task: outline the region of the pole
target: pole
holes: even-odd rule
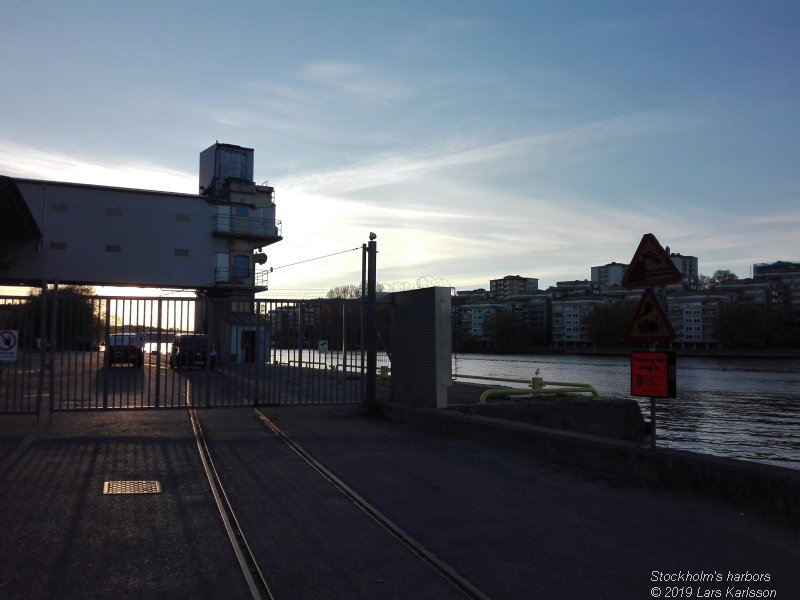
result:
[[[39,369],[39,374],[37,384],[37,399],[36,403],[37,423],[39,422],[44,389],[44,379],[46,372],[46,362],[47,358],[45,354],[46,350],[47,320],[47,293],[48,289],[46,281],[42,281],[42,285],[40,297],[40,308],[39,347],[40,360]],[[52,419],[52,406],[48,405],[48,417]],[[49,397],[52,401],[52,392]]]
[[[50,346],[48,359],[49,369],[48,375],[50,396],[49,401],[50,419],[55,407],[55,373],[54,375],[55,347],[57,342],[58,318],[58,302],[59,280],[55,279],[53,285],[53,290],[51,306],[51,315],[49,335]]]
[[[366,298],[367,294],[367,252],[368,248],[367,244],[362,244],[362,274],[361,291],[361,295],[362,299]]]
[[[651,417],[651,421],[650,444],[651,450],[656,448],[656,397],[651,397],[650,409]],[[657,342],[651,341],[650,346],[650,352],[656,352]]]
[[[366,389],[365,408],[369,411],[376,407],[376,383],[377,361],[376,316],[376,262],[377,248],[375,240],[371,239],[367,246],[367,257],[368,261],[367,276],[366,338],[367,354]]]
[[[651,396],[651,406],[650,404],[651,420],[650,445],[651,449],[656,449],[656,398]]]
[[[366,391],[364,385],[365,362],[366,336],[365,329],[366,325],[365,304],[367,296],[367,244],[362,244],[362,270],[361,293],[360,328],[360,359],[359,368],[362,378],[362,386],[361,390],[364,395]]]

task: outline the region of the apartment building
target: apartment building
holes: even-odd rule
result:
[[[681,282],[668,286],[668,289],[673,289],[696,290],[699,285],[699,278],[698,261],[697,257],[691,256],[685,256],[679,253],[671,253],[668,246],[665,249],[671,260],[682,276]]]
[[[586,318],[599,306],[607,304],[612,300],[598,296],[592,297],[575,298],[565,297],[554,299],[552,305],[553,322],[552,327],[552,339],[554,345],[566,347],[587,346],[591,344]]]
[[[517,275],[508,275],[502,278],[490,280],[490,293],[496,298],[503,300],[507,299],[511,296],[526,294],[538,291],[538,279],[534,278],[524,277]]]
[[[724,282],[716,285],[713,289],[714,292],[727,294],[729,301],[741,304],[762,307],[774,307],[780,304],[779,284],[776,280],[764,278],[759,279],[741,279]]]
[[[715,331],[716,323],[720,315],[721,308],[725,303],[730,301],[730,296],[722,293],[688,292],[669,295],[667,302],[667,314],[671,325],[676,335],[675,344],[682,349],[689,348],[693,349],[712,348],[717,342]]]
[[[591,282],[596,289],[602,292],[606,291],[615,286],[620,286],[623,276],[629,265],[615,262],[612,262],[605,265],[591,267]]]
[[[509,308],[511,312],[519,316],[526,329],[527,337],[530,344],[534,346],[542,346],[549,345],[552,341],[552,327],[553,317],[552,312],[553,298],[552,293],[540,292],[534,295],[527,295],[513,296],[509,298]]]
[[[502,303],[479,303],[475,304],[467,304],[461,307],[459,321],[462,332],[471,338],[480,342],[488,342],[488,337],[486,334],[485,325],[489,318],[493,315],[499,312],[505,312],[509,310],[509,305]]]
[[[618,287],[628,265],[612,262],[605,265],[591,267],[592,280],[561,281],[546,291],[514,294],[507,291],[535,281],[538,289],[538,279],[516,276],[511,276],[491,281],[488,294],[484,289],[460,293],[453,305],[454,321],[463,333],[487,341],[482,325],[491,311],[505,310],[518,314],[528,331],[532,345],[583,346],[591,343],[585,318],[599,306],[610,303],[638,301],[642,290],[631,290]],[[753,265],[753,278],[728,281],[705,291],[699,290],[698,257],[673,253],[667,248],[668,255],[682,275],[680,283],[665,286],[667,314],[676,336],[674,346],[681,348],[712,348],[718,344],[715,328],[724,306],[731,303],[760,307],[784,307],[791,319],[786,324],[795,332],[800,325],[800,262],[779,261]]]
[[[778,261],[771,263],[761,263],[753,265],[753,281],[771,280],[776,283],[779,303],[790,312],[794,325],[800,325],[800,262]]]

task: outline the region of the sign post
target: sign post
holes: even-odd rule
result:
[[[676,357],[674,352],[666,352],[648,351],[631,353],[631,396],[649,396],[651,401],[651,421],[650,444],[651,448],[656,448],[656,417],[655,410],[657,398],[675,398],[677,389],[676,380]]]
[[[621,281],[621,285],[626,288],[645,288],[626,337],[627,341],[633,343],[649,343],[650,352],[634,352],[631,356],[631,396],[649,396],[651,401],[651,419],[650,448],[656,448],[656,398],[674,398],[676,394],[676,364],[674,352],[655,352],[658,341],[670,342],[676,337],[667,315],[660,303],[653,288],[681,281],[682,275],[653,234],[647,233],[643,237]]]
[[[653,343],[661,341],[670,342],[676,337],[667,315],[660,304],[653,289],[648,287],[642,294],[639,305],[632,320],[626,340],[633,343]]]
[[[0,330],[0,362],[12,362],[17,360],[18,340],[18,330]]]
[[[681,281],[682,275],[666,252],[652,233],[646,233],[643,237],[621,281],[621,286],[627,288],[648,287],[664,285]]]

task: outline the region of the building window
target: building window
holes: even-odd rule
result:
[[[249,277],[250,271],[250,257],[247,255],[235,255],[233,264],[234,276],[237,278],[245,278]]]

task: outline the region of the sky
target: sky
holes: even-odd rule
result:
[[[245,1],[165,0],[2,0],[0,31],[0,171],[2,175],[192,193],[197,193],[199,152],[218,141],[255,149],[255,181],[274,185],[284,240],[267,248],[270,297],[316,297],[337,285],[361,282],[361,247],[375,231],[378,248],[378,281],[393,290],[434,283],[464,290],[489,287],[489,280],[512,274],[538,278],[540,290],[564,280],[589,279],[591,266],[630,261],[643,234],[652,233],[671,251],[697,257],[702,275],[725,269],[747,278],[753,263],[800,259],[800,2],[760,1],[339,0]]]

